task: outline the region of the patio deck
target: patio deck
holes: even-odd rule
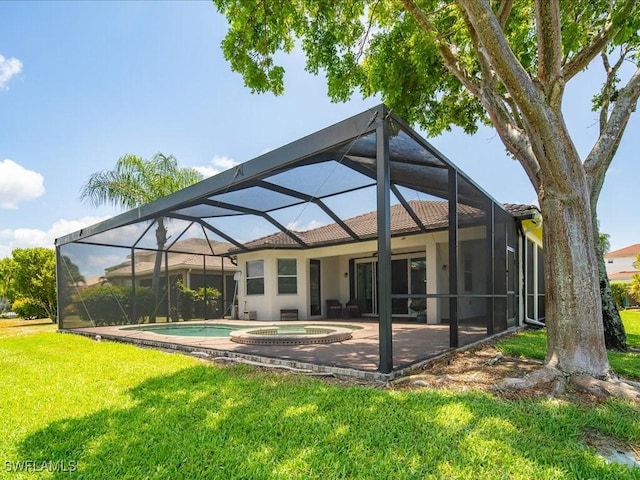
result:
[[[166,325],[182,325],[194,323],[237,325],[239,329],[273,324],[280,325],[313,324],[322,325],[355,325],[362,328],[353,330],[352,338],[346,341],[327,344],[297,345],[249,345],[232,342],[229,337],[206,337],[166,335],[147,331],[127,330],[132,325],[69,329],[64,331],[93,337],[97,335],[106,340],[120,341],[153,347],[203,353],[213,357],[223,357],[238,358],[260,363],[286,366],[320,372],[326,372],[375,380],[389,379],[398,375],[403,370],[412,368],[427,360],[450,350],[449,343],[449,324],[432,325],[403,322],[393,323],[393,349],[394,373],[387,375],[377,372],[379,355],[377,319],[358,318],[327,321],[306,320],[294,322],[264,321],[215,320],[173,323]],[[475,324],[461,324],[459,332],[459,345],[465,346],[486,338],[486,327]]]

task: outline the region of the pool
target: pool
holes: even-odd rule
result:
[[[261,327],[246,328],[230,332],[231,340],[237,343],[252,345],[294,345],[325,344],[344,341],[352,338],[352,329],[343,327],[343,326],[338,327],[330,325],[272,325]]]
[[[174,336],[228,338],[237,343],[252,345],[298,345],[330,343],[344,341],[350,339],[353,331],[362,327],[354,325],[345,325],[289,324],[279,325],[269,324],[257,327],[225,324],[161,324],[139,325],[122,329],[129,330],[155,333],[161,335]]]
[[[161,335],[211,337],[221,338],[228,337],[232,331],[239,329],[239,325],[213,324],[173,324],[157,325],[141,325],[133,327],[129,327],[122,330],[131,330],[156,333]]]

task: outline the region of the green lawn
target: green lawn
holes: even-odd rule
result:
[[[640,479],[640,470],[605,463],[584,442],[584,435],[595,432],[640,446],[639,407],[620,401],[609,401],[597,406],[581,406],[554,400],[504,400],[473,391],[462,393],[425,389],[406,391],[360,386],[341,386],[302,376],[268,373],[244,366],[222,367],[201,362],[191,357],[51,332],[52,326],[14,327],[4,320],[0,325],[0,478],[201,479],[321,479],[344,478],[373,479],[445,478],[450,479]],[[41,470],[56,466],[77,470],[73,473],[29,472],[15,474],[17,462],[30,462]]]
[[[522,356],[544,360],[546,353],[546,330],[528,330],[502,341],[498,344],[498,348],[504,353],[511,355]],[[608,352],[609,361],[612,368],[617,374],[632,379],[640,379],[640,353],[634,353]],[[628,346],[640,350],[640,310],[627,310],[620,312],[627,335]]]

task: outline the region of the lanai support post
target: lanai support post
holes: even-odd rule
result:
[[[171,322],[170,312],[171,304],[170,291],[171,287],[169,275],[168,256],[168,251],[165,250],[164,253],[165,270],[166,288],[166,321],[167,323]]]
[[[135,258],[135,248],[131,246],[131,251],[130,255],[131,261],[132,291],[131,316],[131,321],[136,323],[138,323],[137,308],[137,296],[136,281]]]
[[[392,344],[391,254],[390,201],[390,179],[388,121],[384,116],[377,121],[380,121],[376,130],[377,151],[376,156],[377,194],[377,222],[378,244],[378,294],[379,332],[379,372],[384,373],[389,373],[393,370]]]
[[[485,208],[486,230],[486,256],[485,260],[486,278],[486,284],[485,293],[490,295],[487,299],[487,315],[486,319],[487,335],[493,335],[495,331],[496,314],[495,309],[496,302],[495,301],[495,236],[495,218],[493,202],[488,199],[484,199],[486,206]]]
[[[458,183],[457,172],[454,168],[450,168],[448,177],[449,199],[448,197],[449,213],[449,293],[450,329],[450,348],[456,348],[459,346],[458,327],[458,211],[457,207],[458,201]]]
[[[64,261],[61,252],[61,246],[57,244],[56,240],[55,250],[56,256],[56,284],[57,288],[56,290],[57,312],[57,321],[58,329],[61,330],[64,328],[62,293],[64,288],[66,287],[62,282],[63,276],[61,273],[61,269],[66,267],[62,262]],[[70,280],[75,283],[75,279]]]

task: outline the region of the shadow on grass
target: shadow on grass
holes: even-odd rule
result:
[[[483,394],[456,394],[439,391],[391,391],[373,388],[336,386],[304,377],[269,374],[245,367],[220,368],[202,365],[144,382],[129,392],[136,404],[128,408],[104,410],[88,416],[55,422],[27,437],[19,447],[21,458],[37,461],[77,461],[77,475],[89,478],[229,479],[270,478],[476,478],[638,478],[627,467],[604,465],[580,440],[586,428],[638,441],[640,437],[640,426],[619,423],[621,418],[637,418],[637,409],[618,403],[589,410],[557,403],[505,402]],[[57,473],[52,478],[69,478],[69,473]]]
[[[638,349],[640,349],[640,334],[627,333],[627,344],[631,347]]]

